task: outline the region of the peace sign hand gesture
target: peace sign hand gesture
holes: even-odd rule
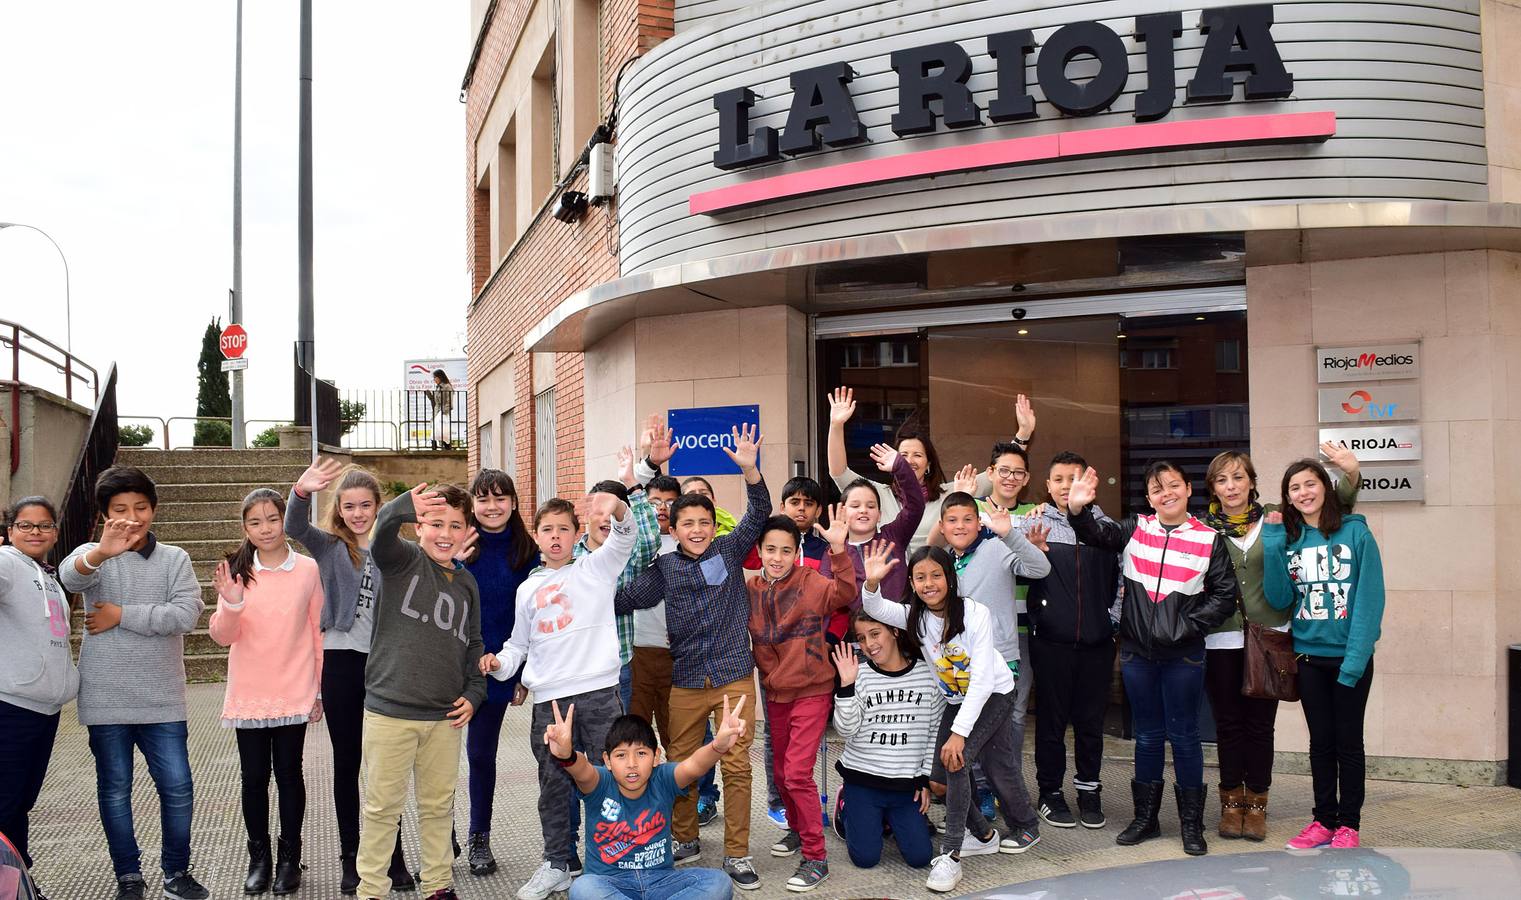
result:
[[[713,749],[720,755],[726,754],[746,731],[747,723],[739,716],[747,697],[742,695],[732,711],[729,706],[729,696],[725,694],[723,700],[723,710],[719,728],[716,732],[712,744]]]
[[[869,545],[863,558],[866,589],[875,591],[886,576],[900,561],[893,555],[895,547],[892,541],[876,540]]]
[[[552,704],[553,722],[546,726],[543,740],[553,757],[563,760],[574,754],[573,741],[573,719],[575,704],[570,704],[563,717],[556,699]]]
[[[854,684],[858,675],[859,665],[855,652],[847,641],[842,641],[833,648],[832,657],[835,666],[838,671],[841,686],[848,686]]]
[[[848,535],[848,527],[844,513],[839,504],[828,507],[828,517],[830,524],[828,528],[819,523],[814,523],[814,529],[819,536],[828,542],[831,552],[840,552],[844,550]]]

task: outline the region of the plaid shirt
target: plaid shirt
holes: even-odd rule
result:
[[[617,587],[620,592],[630,585],[657,555],[660,547],[660,532],[657,515],[641,487],[630,492],[629,505],[637,528],[635,545],[628,562],[618,578]],[[632,612],[615,616],[620,652],[620,665],[627,665],[631,660],[633,651],[634,629]],[[592,551],[587,542],[587,536],[583,535],[574,546],[573,559],[579,559]]]
[[[692,558],[680,549],[660,557],[630,585],[618,592],[617,610],[648,609],[664,601],[673,662],[672,687],[696,689],[725,685],[751,676],[754,666],[748,627],[750,603],[743,573],[744,560],[761,535],[763,527],[772,510],[772,502],[763,480],[747,486],[746,513],[731,533],[717,538],[700,557]]]

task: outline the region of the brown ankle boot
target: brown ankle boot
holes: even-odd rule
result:
[[[1245,787],[1239,785],[1233,788],[1219,790],[1221,805],[1221,815],[1219,825],[1219,834],[1222,838],[1233,839],[1243,837],[1243,815],[1245,804]]]
[[[1242,813],[1241,836],[1246,839],[1259,842],[1266,839],[1266,816],[1268,801],[1268,792],[1264,791],[1260,793],[1245,789]]]

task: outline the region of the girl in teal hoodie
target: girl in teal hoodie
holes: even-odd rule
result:
[[[1359,847],[1360,812],[1364,797],[1365,765],[1363,722],[1373,671],[1373,653],[1385,605],[1381,555],[1363,516],[1345,513],[1325,468],[1308,458],[1288,466],[1280,486],[1285,503],[1281,524],[1269,523],[1263,528],[1265,593],[1270,604],[1279,609],[1293,608],[1292,631],[1298,659],[1298,685],[1309,734],[1315,818],[1287,845],[1289,849],[1307,849],[1328,845],[1337,848]]]

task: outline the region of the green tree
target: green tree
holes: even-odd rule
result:
[[[276,448],[280,447],[278,429],[281,426],[271,426],[253,437],[250,441],[250,447],[263,449]]]
[[[146,446],[152,442],[154,435],[154,430],[148,425],[124,425],[119,427],[119,437],[118,442],[120,446],[131,447],[141,447]]]
[[[214,317],[205,329],[198,364],[198,387],[196,416],[201,417],[231,417],[231,400],[227,373],[221,370],[222,357],[219,346],[219,338],[222,327],[219,318]],[[231,425],[226,421],[197,421],[194,434],[194,445],[228,447],[231,443]]]
[[[363,401],[344,399],[340,399],[340,421],[343,435],[349,434],[365,416],[367,409],[367,404]]]

